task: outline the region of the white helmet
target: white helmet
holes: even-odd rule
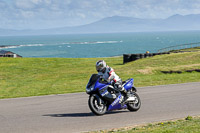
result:
[[[100,60],[96,62],[96,68],[97,72],[104,72],[106,68],[106,62],[104,60]]]

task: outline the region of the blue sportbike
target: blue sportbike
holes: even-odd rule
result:
[[[122,85],[127,91],[127,95],[125,96],[122,95],[119,90],[115,89],[112,84],[105,81],[97,74],[93,74],[90,79],[86,87],[86,93],[89,94],[89,98],[88,103],[90,109],[94,114],[98,115],[102,115],[106,113],[106,111],[117,110],[123,109],[127,109],[130,111],[138,111],[141,105],[141,101],[137,93],[135,92],[137,91],[133,84],[133,79],[129,79],[125,81],[123,81]]]

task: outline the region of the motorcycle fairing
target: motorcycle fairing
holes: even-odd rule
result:
[[[121,94],[112,102],[113,103],[109,105],[108,110],[108,111],[113,110],[121,109],[126,108],[128,107],[125,105],[121,106],[123,105],[119,103],[122,95]]]
[[[133,80],[134,81],[132,78],[126,82],[124,86],[124,88],[128,91],[132,88],[133,84]]]
[[[99,92],[101,95],[103,97],[109,93],[107,89],[105,89],[109,86],[107,85],[106,85],[100,89],[99,88]]]
[[[100,89],[99,88],[99,93],[107,102],[108,100],[109,105],[110,104],[117,98],[115,97],[119,95],[115,94],[111,94],[111,91],[110,93],[108,89],[112,86],[111,85],[107,85],[105,86]]]
[[[95,84],[94,88],[97,89],[97,88],[100,89],[104,88],[105,86],[109,85],[109,83],[105,84],[106,83],[100,83],[99,80],[99,78]]]

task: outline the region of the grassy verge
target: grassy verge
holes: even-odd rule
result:
[[[100,58],[0,58],[0,98],[5,98],[22,97],[65,93],[81,92],[85,91],[85,87],[92,73],[96,73],[95,66],[96,61]],[[187,53],[180,53],[165,55],[155,56],[150,58],[146,58],[122,65],[123,59],[122,57],[103,58],[109,66],[113,67],[118,75],[124,80],[130,78],[134,78],[136,87],[158,85],[181,83],[190,82],[200,82],[200,72],[184,72],[180,74],[172,73],[174,74],[164,74],[160,71],[178,70],[182,71],[190,69],[200,69],[200,52],[189,52]]]
[[[177,50],[173,50],[169,52],[195,52],[200,51],[200,47],[195,47],[193,48],[189,48]]]
[[[200,117],[196,117],[192,118],[193,117],[189,116],[184,119],[174,121],[162,122],[154,124],[149,124],[145,126],[132,127],[119,129],[116,129],[108,131],[99,131],[97,132],[108,133],[199,133],[200,131]]]

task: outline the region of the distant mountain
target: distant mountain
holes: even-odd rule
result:
[[[15,35],[38,35],[59,34],[74,34],[95,33],[106,33],[127,32],[139,32],[160,31],[172,31],[193,30],[200,30],[200,14],[193,14],[182,16],[184,15],[182,15],[177,14],[165,19],[143,19],[130,17],[118,16],[108,17],[92,23],[85,25],[78,26],[74,27],[66,27],[50,29],[34,30],[12,30],[0,29],[0,36]]]
[[[176,15],[172,16],[167,19],[166,19],[164,27],[165,25],[169,27],[169,29],[178,30],[200,30],[200,14],[196,14],[198,15],[188,15],[184,16],[180,15]]]
[[[158,21],[157,19],[143,19],[127,17],[118,16],[114,16],[112,17],[105,18],[99,21],[86,25],[85,25],[80,28],[84,29],[81,31],[96,32],[100,32],[102,33],[107,32],[105,33],[112,32],[131,32],[140,31],[153,30],[153,28],[156,28],[152,25]]]

